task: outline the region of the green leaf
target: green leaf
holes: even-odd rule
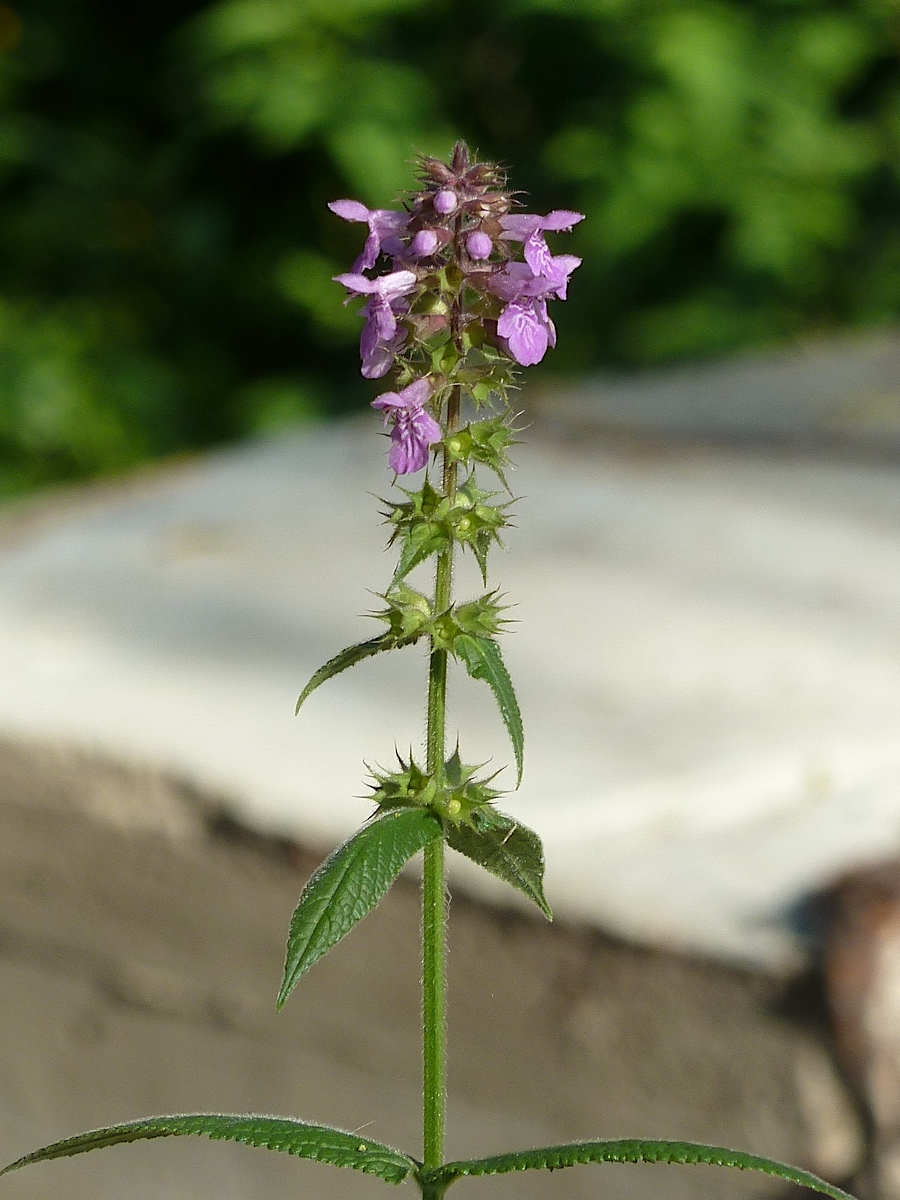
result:
[[[292,919],[288,938],[284,976],[277,1002],[280,1010],[301,976],[377,904],[408,860],[429,843],[442,835],[442,827],[437,817],[426,809],[405,808],[392,811],[368,824],[342,845],[317,869],[304,888]]]
[[[616,1140],[575,1143],[516,1152],[476,1160],[452,1162],[431,1170],[422,1169],[417,1173],[423,1182],[445,1186],[462,1176],[481,1176],[531,1169],[558,1169],[579,1164],[612,1162],[633,1163],[708,1164],[744,1170],[754,1170],[814,1190],[837,1200],[854,1200],[848,1193],[807,1171],[759,1156],[718,1147],[679,1141],[633,1140]]]
[[[382,634],[363,643],[346,648],[317,670],[301,693],[295,708],[295,715],[309,695],[324,682],[368,657],[393,648],[398,643],[388,634]]]
[[[358,1135],[327,1127],[281,1118],[250,1115],[193,1114],[148,1118],[91,1131],[46,1146],[19,1159],[0,1170],[0,1175],[36,1163],[73,1155],[122,1143],[171,1136],[199,1135],[216,1140],[227,1140],[275,1151],[279,1151],[335,1166],[347,1167],[378,1176],[388,1182],[398,1184],[404,1181],[416,1165],[414,1161],[396,1150]]]
[[[513,746],[517,768],[517,787],[521,782],[523,768],[524,732],[521,715],[511,679],[503,661],[498,644],[493,639],[461,634],[455,638],[454,653],[464,664],[469,674],[473,679],[486,681],[493,693]]]
[[[447,837],[451,847],[519,890],[538,906],[547,919],[552,921],[552,914],[543,892],[544,856],[541,841],[536,833],[507,816],[490,809],[481,809],[472,813],[471,824],[450,825]]]

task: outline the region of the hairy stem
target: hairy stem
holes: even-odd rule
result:
[[[420,1183],[422,1195],[422,1200],[442,1200],[448,1185],[446,1181],[441,1183],[435,1183],[431,1182],[425,1183]]]
[[[445,844],[442,838],[428,845],[424,851],[423,902],[423,1157],[426,1167],[440,1166],[443,1161],[446,1096],[446,943],[448,898],[445,881]],[[427,715],[427,771],[442,783],[445,760],[446,719],[447,650],[432,646],[430,658]],[[438,556],[435,580],[434,613],[444,612],[451,604],[453,549],[452,543]],[[455,496],[457,467],[445,454],[443,464],[443,490],[451,499]],[[446,429],[448,434],[455,430],[459,417],[459,388],[454,388],[448,401]]]
[[[424,1102],[423,1157],[426,1167],[442,1165],[446,1098],[446,982],[445,959],[446,937],[446,892],[444,878],[444,840],[439,838],[425,848],[423,887],[423,1098]]]

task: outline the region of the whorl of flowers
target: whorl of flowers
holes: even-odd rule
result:
[[[410,196],[403,210],[370,210],[356,200],[342,199],[328,205],[342,219],[367,225],[368,237],[351,273],[335,276],[352,297],[365,297],[360,347],[363,377],[377,380],[397,368],[397,389],[372,402],[392,425],[390,464],[396,474],[414,473],[426,465],[431,447],[457,428],[461,392],[479,407],[489,403],[502,421],[508,413],[507,395],[516,367],[537,364],[556,342],[556,330],[546,308],[551,299],[565,299],[569,276],[582,260],[572,255],[552,255],[544,234],[569,230],[584,217],[580,213],[558,210],[544,216],[517,212],[502,170],[494,164],[472,162],[466,145],[458,142],[449,164],[426,156],[419,163],[420,190]]]

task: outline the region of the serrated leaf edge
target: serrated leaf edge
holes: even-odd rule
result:
[[[277,1009],[281,1009],[301,977],[379,903],[408,860],[430,841],[444,835],[438,817],[424,809],[402,808],[387,813],[361,828],[332,852],[316,870],[304,886],[291,918],[282,983],[277,998]],[[410,818],[410,814],[416,814],[419,820],[430,818],[433,824],[430,836],[412,849],[407,857],[397,865],[396,869],[380,891],[374,890],[365,911],[313,957],[307,958],[305,949],[298,953],[292,951],[295,925],[305,905],[310,904],[310,898],[330,870],[335,867],[341,858],[349,858],[355,848],[362,854],[365,850],[364,841],[372,838],[374,831]],[[312,933],[306,939],[306,947],[313,943],[316,935],[329,912],[336,892],[352,869],[355,859],[351,859],[344,872],[333,886],[331,894],[315,923]]]
[[[418,1167],[417,1161],[388,1146],[340,1129],[270,1116],[199,1113],[153,1117],[92,1130],[42,1147],[0,1169],[0,1176],[29,1165],[134,1141],[171,1136],[203,1136],[215,1140],[229,1140],[254,1147],[283,1152],[330,1165],[344,1166],[377,1176],[391,1183],[400,1184]],[[347,1155],[347,1162],[333,1162],[328,1158],[328,1145],[315,1147],[315,1137],[323,1135],[344,1144],[330,1147],[332,1154]],[[290,1143],[290,1134],[312,1140],[310,1147]],[[280,1135],[283,1144],[273,1144]]]
[[[430,1170],[421,1167],[416,1174],[422,1183],[443,1188],[459,1178],[503,1173],[531,1169],[561,1169],[575,1165],[610,1162],[629,1163],[665,1163],[683,1165],[711,1165],[743,1170],[755,1170],[818,1192],[837,1200],[855,1200],[850,1194],[810,1172],[765,1157],[715,1146],[689,1142],[640,1139],[625,1139],[565,1144],[508,1153],[481,1159],[451,1162]]]
[[[519,869],[511,872],[521,882],[516,882],[493,870],[485,863],[473,858],[458,845],[460,831],[452,827],[447,834],[448,844],[457,852],[462,854],[474,863],[516,889],[532,901],[549,921],[553,920],[552,913],[543,890],[543,872],[544,862],[543,849],[540,837],[535,831],[505,814],[496,813],[512,824],[501,846],[496,849],[495,854],[501,854],[506,843],[518,830],[536,839],[540,852],[542,872],[536,890],[528,878]],[[489,831],[483,831],[472,826],[466,831],[484,838]],[[507,860],[517,867],[518,861],[515,856],[509,855]]]
[[[524,729],[516,692],[498,644],[494,638],[462,633],[456,636],[453,653],[462,662],[471,678],[487,683],[497,704],[513,748],[517,771],[517,787],[521,784],[524,759]],[[478,664],[470,664],[461,649],[469,643],[491,648],[484,651],[488,656],[487,662],[496,670],[508,689],[512,712],[507,712],[497,681],[489,676],[475,673]]]
[[[300,694],[295,707],[295,716],[307,698],[323,683],[369,657],[412,642],[398,642],[388,633],[345,648],[329,660],[315,672]]]

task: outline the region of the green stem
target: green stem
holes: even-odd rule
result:
[[[425,848],[423,887],[423,1092],[424,1106],[423,1151],[424,1164],[428,1167],[440,1166],[443,1161],[446,1096],[446,972],[445,968],[447,900],[444,877],[444,841],[439,838]]]
[[[428,845],[424,851],[423,900],[423,1157],[426,1168],[443,1164],[446,1095],[446,943],[448,898],[445,881],[445,842],[441,839]],[[445,768],[447,651],[433,645],[430,656],[427,714],[427,770],[441,785]],[[441,613],[450,606],[452,594],[453,543],[438,555],[435,580],[434,613]],[[455,496],[457,467],[445,454],[443,465],[443,490],[451,499]],[[454,388],[448,403],[446,429],[448,434],[457,427],[459,416],[459,388]]]
[[[442,1200],[448,1185],[446,1182],[441,1184],[427,1183],[420,1183],[422,1195],[422,1200]]]

